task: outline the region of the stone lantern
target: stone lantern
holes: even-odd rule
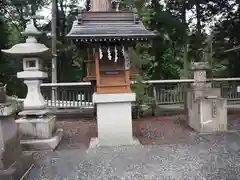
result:
[[[17,57],[21,57],[23,60],[23,71],[17,73],[17,78],[23,79],[28,89],[27,95],[23,103],[24,110],[18,114],[22,117],[15,122],[19,124],[21,139],[21,144],[25,147],[36,150],[45,150],[54,149],[58,144],[62,137],[62,130],[56,130],[56,117],[49,114],[49,110],[47,108],[47,103],[42,95],[40,88],[43,79],[47,77],[47,73],[42,71],[42,58],[47,55],[49,55],[49,48],[42,44],[38,43],[36,38],[43,33],[38,31],[34,25],[33,20],[31,20],[27,25],[25,30],[22,34],[27,37],[25,43],[17,44],[10,49],[6,50],[3,50],[3,52],[9,55]]]
[[[17,44],[10,49],[8,50],[3,50],[4,53],[17,57],[19,57],[23,58],[23,71],[18,73],[17,72],[17,77],[21,79],[24,79],[24,83],[27,85],[28,89],[27,97],[25,98],[24,103],[24,109],[41,109],[45,107],[46,107],[46,102],[40,92],[40,84],[42,83],[42,79],[47,78],[47,74],[46,73],[41,71],[42,67],[42,63],[41,56],[47,53],[48,53],[49,49],[43,44],[38,43],[35,37],[41,35],[41,31],[40,33],[34,26],[32,20],[27,26],[25,30],[22,34],[26,36],[28,36],[26,40],[26,43],[23,43]]]

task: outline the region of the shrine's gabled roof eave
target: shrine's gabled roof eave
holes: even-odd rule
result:
[[[78,20],[74,21],[71,31],[67,35],[68,38],[78,40],[83,42],[106,41],[145,41],[155,36],[153,32],[147,30],[143,24],[139,19],[139,18],[135,16],[135,13],[131,12],[115,12],[111,11],[109,12],[83,12]]]

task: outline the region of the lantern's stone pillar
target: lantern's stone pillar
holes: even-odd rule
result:
[[[187,114],[188,122],[189,126],[198,132],[203,133],[212,133],[222,131],[227,131],[227,100],[221,97],[220,89],[211,87],[211,83],[207,83],[206,74],[206,70],[210,67],[204,62],[192,63],[192,69],[194,72],[194,79],[195,81],[188,90],[187,95]]]
[[[17,124],[15,123],[16,103],[17,102],[13,102],[9,103],[0,103],[0,179],[3,180],[19,180],[31,169],[33,165],[33,161],[32,154],[30,153],[23,153],[21,148]]]
[[[132,145],[139,143],[133,139],[132,124],[132,102],[136,100],[135,94],[131,93],[115,94],[96,94],[96,92],[93,96],[93,101],[97,106],[97,115],[98,133],[98,137],[97,141],[99,146],[111,146]]]
[[[46,54],[48,54],[49,49],[43,44],[38,43],[35,37],[41,33],[34,26],[33,21],[28,23],[24,33],[23,34],[27,36],[26,43],[18,44],[14,46],[8,50],[2,50],[7,54],[14,56],[20,56],[23,60],[23,71],[17,73],[17,77],[24,80],[28,90],[26,97],[23,104],[23,111],[19,113],[21,117],[15,121],[19,126],[21,142],[22,147],[27,150],[54,150],[57,146],[62,138],[63,134],[63,130],[56,127],[56,117],[50,114],[47,108],[47,103],[42,95],[40,88],[43,79],[47,77],[47,73],[43,72],[42,61],[41,57]]]

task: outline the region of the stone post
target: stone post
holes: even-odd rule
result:
[[[211,88],[211,84],[207,83],[207,71],[209,68],[209,67],[208,63],[204,62],[194,62],[196,63],[192,63],[191,68],[193,70],[194,74],[194,83],[192,85],[193,90],[194,88],[195,94],[195,98],[204,96],[204,92],[206,89],[207,88]]]
[[[18,130],[17,124],[15,123],[15,119],[16,107],[17,103],[15,102],[0,102],[0,179],[3,180],[18,180],[22,179],[25,174],[31,169],[33,165],[33,161],[32,154],[30,153],[23,153],[21,148]],[[2,92],[0,92],[0,95],[2,95]]]
[[[192,63],[192,69],[194,72],[194,82],[188,90],[187,95],[187,109],[188,111],[187,116],[188,120],[187,121],[190,127],[197,131],[201,133],[211,133],[221,131],[227,131],[227,100],[221,97],[220,89],[211,87],[211,83],[207,83],[206,71],[209,67],[207,63],[203,62]]]

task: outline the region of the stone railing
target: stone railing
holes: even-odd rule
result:
[[[48,83],[41,85],[41,89],[44,97],[47,101],[49,107],[66,108],[89,108],[93,107],[92,100],[92,96],[94,89],[89,82],[83,82],[78,83],[58,83],[54,84]],[[150,85],[146,90],[147,95],[152,98],[151,99],[155,99],[156,104],[159,105],[184,104],[186,88],[189,84],[195,81],[192,79],[178,79],[174,80],[158,80],[144,81]],[[240,103],[240,92],[238,92],[238,87],[240,87],[240,78],[216,78],[212,79],[208,79],[207,81],[212,83],[212,87],[221,89],[221,93],[222,97],[227,98],[229,103]],[[56,100],[52,100],[52,90],[56,91],[57,96]],[[154,103],[150,100],[148,104]]]

